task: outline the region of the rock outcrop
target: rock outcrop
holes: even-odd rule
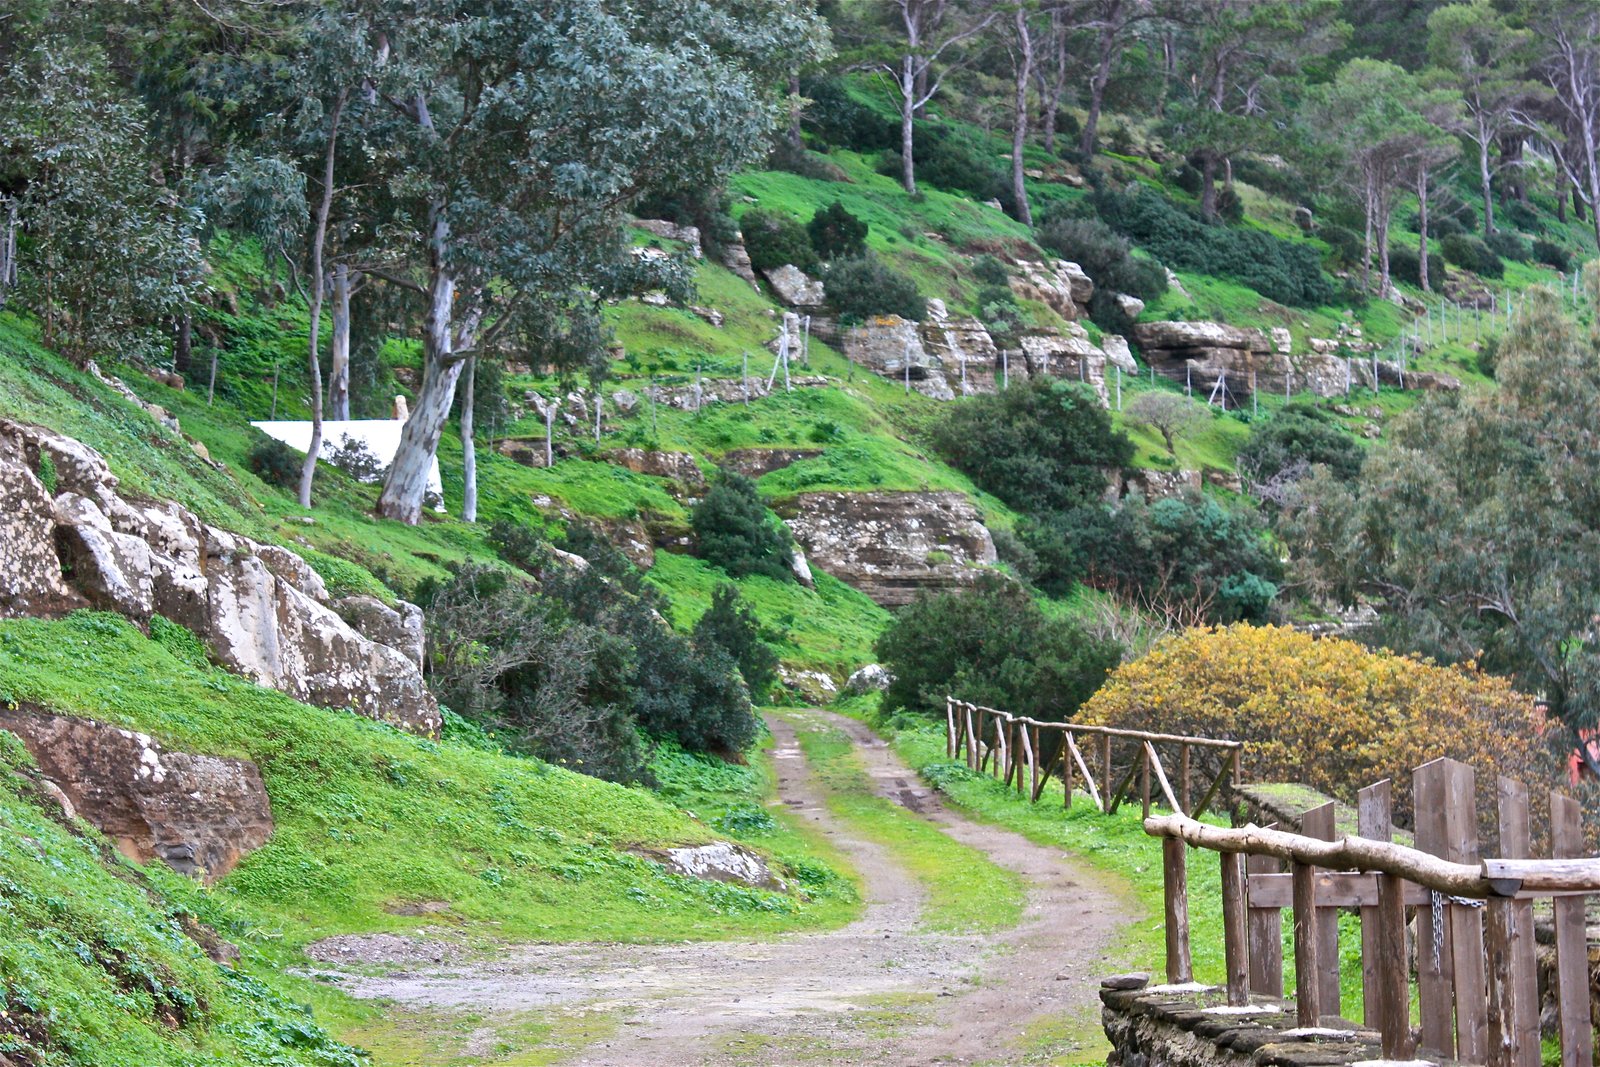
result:
[[[1146,361],[1167,378],[1190,385],[1197,395],[1210,396],[1222,380],[1230,407],[1249,399],[1254,389],[1282,393],[1291,367],[1288,357],[1278,352],[1267,335],[1257,330],[1236,328],[1221,323],[1202,321],[1166,321],[1135,324],[1132,331]]]
[[[178,872],[212,882],[230,872],[244,856],[268,841],[274,829],[269,800],[257,766],[249,761],[169,751],[147,735],[90,720],[0,707],[0,728],[20,736],[45,777],[69,800],[73,812],[104,832],[128,858],[144,864],[158,859]]]
[[[874,316],[865,323],[846,332],[843,343],[843,351],[847,358],[881,376],[906,383],[913,389],[934,399],[949,400],[955,397],[948,376],[949,369],[937,355],[930,354],[923,345],[921,325],[896,315]]]
[[[97,453],[76,441],[42,428],[0,419],[0,497],[8,506],[0,524],[0,615],[43,614],[84,603],[122,614],[141,624],[157,613],[196,632],[218,664],[307,703],[351,710],[420,734],[437,735],[441,720],[438,705],[423,683],[415,641],[421,617],[410,604],[395,612],[400,621],[352,607],[356,625],[341,617],[321,578],[297,554],[208,525],[178,504],[132,501],[117,493],[118,481]],[[47,490],[38,472],[53,471],[54,490]],[[375,632],[362,632],[363,620],[374,620]]]
[[[994,544],[977,510],[964,495],[954,492],[820,492],[800,494],[777,507],[813,566],[857,588],[879,604],[891,607],[908,604],[919,591],[970,585],[996,558]]]
[[[1017,271],[1009,280],[1010,288],[1020,298],[1042,301],[1065,319],[1073,321],[1083,316],[1094,291],[1094,283],[1078,264],[1066,261],[1054,260],[1045,262],[1021,261],[1014,263]]]
[[[987,328],[977,318],[951,316],[943,300],[931,299],[927,302],[928,318],[921,324],[920,339],[924,353],[946,371],[947,383],[961,395],[992,392],[997,388],[995,374],[1000,362],[999,352]]]
[[[698,260],[703,258],[703,254],[700,229],[691,225],[680,225],[667,220],[636,219],[634,225],[659,237],[684,243],[693,257]]]
[[[825,287],[820,280],[814,279],[795,266],[787,264],[764,272],[768,281],[783,302],[792,307],[817,307],[825,303]]]
[[[886,690],[893,683],[894,675],[880,664],[872,663],[859,668],[850,675],[845,684],[845,692],[851,694],[862,694]]]
[[[706,489],[706,480],[692,454],[685,452],[648,450],[639,448],[623,448],[605,453],[603,457],[606,461],[637,473],[668,479],[690,492],[697,493]]]
[[[758,479],[765,474],[787,467],[798,461],[811,458],[821,454],[823,450],[818,447],[785,447],[781,448],[748,448],[731,450],[723,454],[719,461],[720,465],[752,479]]]

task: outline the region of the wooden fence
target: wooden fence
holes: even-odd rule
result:
[[[947,753],[951,760],[964,757],[970,769],[991,773],[1037,802],[1051,776],[1058,774],[1064,787],[1064,805],[1070,808],[1079,783],[1100,811],[1113,814],[1136,786],[1147,818],[1155,800],[1174,812],[1196,817],[1208,808],[1227,781],[1240,782],[1242,742],[1057,722],[1043,722],[947,697]],[[1170,777],[1159,753],[1176,749],[1176,782]],[[1199,800],[1191,804],[1195,782],[1207,783]]]
[[[1594,1052],[1584,915],[1585,894],[1600,893],[1600,858],[1584,858],[1579,804],[1560,793],[1550,797],[1552,858],[1530,859],[1529,793],[1523,784],[1502,777],[1497,784],[1500,858],[1480,859],[1472,767],[1442,758],[1414,770],[1416,849],[1392,843],[1390,781],[1360,790],[1357,834],[1334,838],[1333,803],[1305,812],[1298,834],[1253,826],[1227,830],[1177,814],[1146,819],[1145,830],[1163,839],[1167,977],[1172,983],[1192,982],[1187,897],[1187,846],[1220,852],[1227,1003],[1244,1006],[1252,993],[1271,998],[1283,997],[1282,909],[1291,909],[1297,1022],[1310,1027],[1341,1013],[1338,910],[1360,909],[1362,1018],[1381,1032],[1384,1059],[1408,1060],[1419,1045],[1426,1055],[1492,1067],[1539,1067],[1541,1056],[1533,901],[1548,900],[1553,911],[1562,1067],[1592,1067]],[[1421,1025],[1419,1042],[1411,1030],[1412,958],[1408,943],[1408,912],[1416,917],[1415,985]]]

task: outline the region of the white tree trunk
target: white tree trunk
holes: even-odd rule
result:
[[[469,357],[465,363],[464,376],[465,380],[460,423],[460,430],[463,453],[463,489],[462,520],[471,523],[476,523],[477,507],[477,493],[474,431],[475,379],[476,357]]]
[[[1025,10],[1019,6],[1015,14],[1015,25],[1019,52],[1015,73],[1015,96],[1012,147],[1012,184],[1018,219],[1030,227],[1033,222],[1025,182],[1024,150],[1028,123],[1027,91],[1033,60],[1033,48]]]
[[[333,275],[331,319],[330,366],[328,385],[328,401],[331,418],[337,422],[350,419],[350,347],[351,339],[350,280],[348,267],[342,263],[334,266]]]
[[[913,124],[916,101],[916,81],[914,73],[914,57],[908,53],[903,60],[901,79],[901,128],[902,184],[908,194],[916,194],[914,159],[914,129]]]
[[[1428,172],[1426,168],[1419,168],[1417,192],[1419,205],[1419,246],[1418,251],[1420,288],[1425,292],[1430,291],[1429,264]]]
[[[308,349],[308,374],[312,392],[312,434],[301,472],[298,496],[299,505],[304,508],[310,507],[316,465],[322,441],[323,393],[319,354],[320,326],[325,280],[324,273],[324,251],[334,189],[336,146],[346,94],[341,90],[330,110],[328,137],[323,164],[322,189],[315,218],[311,253],[310,276],[312,287]]]

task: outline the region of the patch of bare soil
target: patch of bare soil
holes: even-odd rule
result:
[[[363,953],[359,938],[344,937],[313,945],[312,956],[330,965],[360,961],[364,973],[342,970],[339,985],[356,996],[384,998],[405,1006],[468,1012],[490,1018],[541,1009],[613,1012],[622,1024],[565,1062],[602,1067],[828,1063],[919,1065],[1015,1061],[1008,1053],[1033,1025],[1064,1018],[1093,1019],[1098,978],[1124,924],[1133,918],[1123,895],[1078,859],[993,827],[977,824],[951,811],[866,727],[837,715],[804,712],[851,735],[882,795],[937,823],[943,831],[1023,875],[1031,888],[1023,919],[1013,930],[981,937],[933,933],[917,928],[922,895],[915,881],[880,848],[856,836],[830,815],[786,719],[772,716],[779,797],[797,814],[817,824],[851,860],[861,877],[866,905],[862,918],[841,930],[761,942],[718,942],[668,945],[566,944],[517,946],[484,961],[426,960],[439,946],[383,944]],[[388,961],[404,968],[372,975],[370,965]]]

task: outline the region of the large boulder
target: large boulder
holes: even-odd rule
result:
[[[1000,364],[999,352],[989,332],[982,322],[971,316],[951,316],[943,300],[935,298],[928,301],[928,317],[921,325],[920,335],[923,351],[947,370],[947,378],[954,389],[965,395],[995,391],[997,369]]]
[[[1147,362],[1169,379],[1190,384],[1195,391],[1211,395],[1219,380],[1224,381],[1230,406],[1249,398],[1254,389],[1281,393],[1291,368],[1288,358],[1277,351],[1267,335],[1258,330],[1238,328],[1210,321],[1165,321],[1134,324],[1133,336]]]
[[[73,811],[106,834],[123,854],[140,864],[160,860],[179,872],[211,882],[229,873],[246,854],[265,843],[275,830],[269,800],[257,766],[251,761],[169,751],[147,735],[89,720],[0,706],[0,727],[20,737],[49,781],[65,796]]]
[[[438,705],[423,683],[417,647],[421,613],[410,604],[393,609],[404,623],[381,629],[399,645],[366,634],[339,615],[320,576],[295,553],[211,526],[177,504],[130,501],[119,494],[117,480],[94,450],[46,429],[0,419],[0,497],[15,503],[0,520],[9,536],[0,540],[0,614],[40,614],[57,604],[87,603],[143,623],[157,613],[194,631],[218,664],[310,704],[351,710],[421,734],[437,735],[441,720]],[[47,455],[56,482],[53,496],[37,476]]]
[[[1084,315],[1094,291],[1094,283],[1077,263],[1058,260],[1043,261],[1019,261],[1015,264],[1017,272],[1008,280],[1011,288],[1019,298],[1042,301],[1067,320],[1073,321]]]
[[[874,316],[863,324],[846,331],[843,342],[843,353],[854,362],[884,377],[908,383],[911,388],[934,399],[949,400],[955,396],[948,379],[949,369],[937,355],[928,352],[923,344],[920,324],[896,315]]]
[[[919,591],[968,585],[996,561],[995,546],[979,512],[964,495],[954,492],[818,492],[801,494],[777,506],[813,566],[855,587],[883,606],[894,607],[911,602]]]
[[[792,264],[785,265],[764,271],[766,278],[783,302],[792,307],[820,307],[825,302],[825,287],[820,280],[814,279]]]
[[[693,257],[698,260],[703,258],[700,229],[691,225],[680,225],[667,220],[636,219],[634,225],[659,237],[684,243]]]

